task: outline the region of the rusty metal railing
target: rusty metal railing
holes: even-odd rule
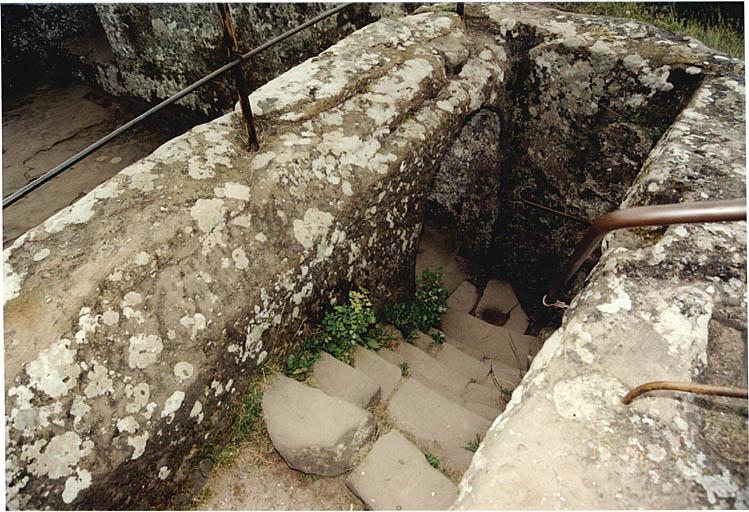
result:
[[[588,229],[574,251],[552,281],[547,293],[541,301],[546,307],[564,307],[567,306],[557,300],[560,293],[564,286],[591,254],[607,233],[620,229],[627,228],[692,223],[702,223],[747,220],[746,198],[741,199],[635,207],[619,210],[605,214],[594,221]]]
[[[723,396],[747,399],[749,396],[749,391],[745,388],[741,388],[701,384],[689,382],[665,381],[653,381],[638,386],[629,391],[621,400],[622,404],[627,405],[639,396],[647,392],[659,390],[666,390],[717,396]]]

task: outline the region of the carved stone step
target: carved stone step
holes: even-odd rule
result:
[[[457,487],[444,475],[429,464],[421,451],[398,432],[394,430],[379,438],[361,464],[351,472],[346,481],[347,486],[364,502],[366,508],[372,510],[447,510],[457,497]]]
[[[332,396],[342,398],[362,408],[366,408],[377,403],[381,397],[380,386],[366,374],[338,360],[326,352],[322,352],[320,358],[313,366],[312,383],[317,388]]]

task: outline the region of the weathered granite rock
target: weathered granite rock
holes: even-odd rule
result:
[[[373,415],[344,399],[333,397],[321,391],[283,376],[277,376],[264,392],[262,404],[264,421],[274,446],[290,467],[311,474],[326,476],[337,476],[348,470],[359,451],[375,432],[376,426]]]

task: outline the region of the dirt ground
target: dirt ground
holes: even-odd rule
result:
[[[266,436],[242,447],[236,459],[230,466],[217,468],[213,470],[194,506],[195,510],[363,510],[363,503],[345,487],[346,474],[334,478],[309,475],[290,469],[274,449]]]
[[[147,109],[143,102],[118,98],[98,92],[84,85],[55,86],[42,85],[12,105],[3,105],[2,128],[2,192],[5,197]],[[131,130],[3,211],[3,245],[11,242],[29,229],[36,226],[130,164],[149,154],[160,145],[194,125],[198,121],[167,111],[161,111],[149,121]]]

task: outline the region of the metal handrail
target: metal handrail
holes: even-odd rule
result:
[[[606,234],[618,229],[649,226],[661,226],[675,224],[716,222],[747,220],[746,198],[740,199],[672,204],[629,208],[607,213],[596,219],[586,232],[573,253],[551,282],[549,289],[541,302],[548,307],[555,306],[559,294],[564,286],[591,254]]]
[[[729,387],[695,383],[691,382],[665,381],[652,381],[636,387],[631,390],[622,398],[621,403],[627,405],[639,396],[647,392],[659,390],[668,390],[717,396],[722,396],[747,399],[749,396],[749,391],[745,388]]]
[[[347,3],[330,9],[311,19],[269,40],[257,47],[237,57],[228,63],[186,87],[103,137],[68,159],[3,199],[2,204],[3,209],[11,205],[29,193],[74,165],[123,133],[165,107],[179,100],[203,85],[244,62],[244,61],[314,24],[335,14],[352,5],[352,3]]]

